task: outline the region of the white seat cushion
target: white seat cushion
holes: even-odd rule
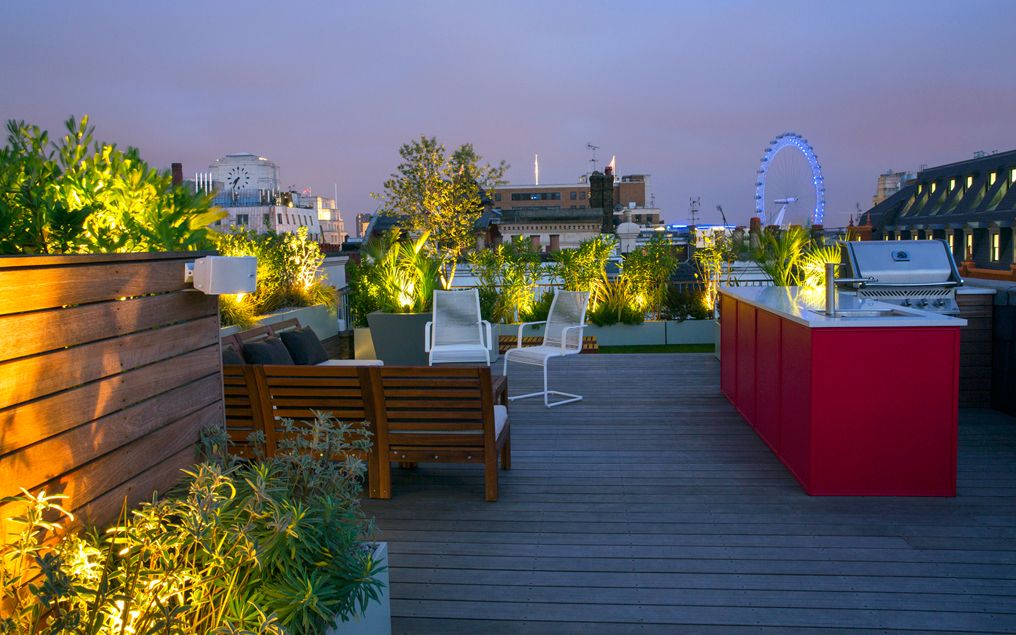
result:
[[[548,359],[554,357],[576,354],[580,352],[578,349],[563,349],[559,346],[540,345],[538,346],[509,349],[505,354],[506,359],[510,361],[516,361],[524,363],[537,363],[542,364]]]
[[[348,360],[344,359],[330,359],[316,365],[320,366],[383,366],[383,360],[358,359],[352,359]]]
[[[489,350],[484,346],[476,344],[457,344],[455,345],[442,345],[432,347],[431,354],[431,358],[432,362],[467,362],[478,361],[487,362],[488,358]]]
[[[493,409],[495,430],[494,428],[494,436],[495,440],[499,437],[508,419],[508,411],[506,406],[502,405],[495,405]]]

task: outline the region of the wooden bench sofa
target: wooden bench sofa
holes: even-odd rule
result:
[[[425,462],[482,463],[485,467],[485,499],[492,502],[498,498],[497,468],[499,461],[502,469],[510,469],[510,430],[507,412],[507,382],[502,376],[492,379],[489,367],[396,367],[371,366],[225,365],[223,371],[227,431],[238,455],[250,458],[257,454],[248,441],[251,434],[259,430],[264,436],[263,452],[270,457],[277,451],[282,419],[305,420],[313,418],[313,411],[323,411],[347,423],[361,422],[374,440],[368,461],[368,493],[373,498],[391,498],[390,462],[408,463]]]

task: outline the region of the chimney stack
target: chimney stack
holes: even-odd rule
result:
[[[172,182],[172,186],[179,186],[183,184],[183,178],[182,163],[175,162],[171,164]]]

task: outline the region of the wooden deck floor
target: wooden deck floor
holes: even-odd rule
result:
[[[959,493],[956,498],[809,498],[718,391],[718,362],[710,355],[582,355],[560,362],[551,375],[561,389],[586,395],[584,401],[548,411],[534,399],[512,404],[513,470],[502,473],[500,501],[483,502],[482,471],[475,466],[422,465],[416,470],[395,470],[392,501],[367,501],[366,512],[376,517],[381,539],[390,541],[393,625],[396,633],[547,633],[564,634],[797,632],[1016,632],[1016,421],[993,411],[961,411]],[[511,368],[511,394],[536,387],[538,368]]]

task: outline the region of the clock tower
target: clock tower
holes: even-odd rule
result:
[[[213,183],[222,192],[232,192],[236,193],[252,190],[280,190],[278,165],[266,158],[247,153],[227,154],[209,166]]]

